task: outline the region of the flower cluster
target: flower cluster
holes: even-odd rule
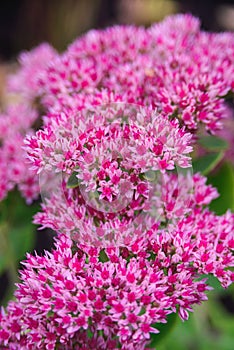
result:
[[[0,150],[0,201],[7,195],[8,191],[12,190],[16,184],[18,188],[27,201],[29,203],[39,195],[39,186],[36,172],[29,170],[30,167],[26,159],[26,153],[22,148],[24,144],[25,132],[32,132],[31,126],[37,117],[37,112],[28,106],[19,103],[14,106],[9,107],[6,113],[0,115],[0,143],[1,141]]]
[[[35,171],[31,171],[31,167],[26,159],[26,154],[23,148],[25,134],[34,134],[34,130],[40,116],[40,111],[37,105],[37,99],[39,95],[37,83],[37,75],[40,76],[48,62],[55,54],[54,50],[49,45],[45,44],[28,53],[23,53],[20,57],[21,69],[14,75],[8,78],[8,85],[6,93],[6,100],[9,100],[4,112],[0,113],[0,201],[5,198],[8,192],[18,185],[18,188],[29,204],[38,197],[40,190],[37,176]]]
[[[211,289],[205,276],[214,275],[226,289],[234,280],[234,215],[229,212],[219,217],[206,207],[219,195],[200,173],[191,174],[191,157],[193,135],[202,124],[209,133],[216,133],[231,113],[225,99],[234,91],[234,37],[231,33],[214,34],[201,31],[198,20],[189,15],[176,15],[146,29],[132,26],[117,26],[103,30],[93,30],[77,40],[62,54],[58,54],[46,43],[30,53],[21,55],[21,70],[9,79],[9,92],[17,92],[21,101],[0,117],[0,200],[16,183],[29,202],[39,193],[38,175],[43,203],[41,212],[35,215],[34,223],[57,231],[55,250],[42,256],[28,254],[13,301],[0,314],[0,345],[4,349],[20,350],[41,349],[54,350],[83,349],[107,349],[144,350],[149,345],[151,334],[158,333],[158,324],[166,323],[169,315],[177,313],[185,321],[195,305],[207,299],[206,292]],[[39,120],[42,124],[41,129],[34,126]],[[26,153],[31,169],[26,162]]]
[[[60,188],[49,197],[42,206],[43,211],[35,215],[34,223],[41,225],[43,228],[48,227],[58,232],[64,233],[75,240],[86,245],[98,247],[109,246],[127,246],[131,245],[137,241],[143,246],[144,238],[153,225],[159,226],[164,225],[168,220],[172,224],[192,212],[196,206],[208,205],[214,199],[218,196],[217,191],[210,186],[205,185],[205,178],[197,174],[191,178],[190,174],[186,177],[180,175],[170,174],[157,175],[157,181],[151,188],[151,194],[143,199],[139,196],[137,200],[133,197],[129,201],[126,206],[121,207],[119,211],[104,212],[101,206],[91,206],[89,200],[85,200],[79,188],[72,189]]]
[[[101,105],[92,110],[85,109],[80,111],[73,110],[68,113],[56,114],[44,129],[37,132],[35,136],[26,137],[27,152],[35,170],[39,172],[44,169],[56,169],[70,173],[78,168],[80,172],[79,177],[84,185],[92,179],[97,178],[101,181],[108,176],[112,184],[123,177],[123,171],[132,173],[135,169],[144,172],[150,169],[155,170],[168,170],[173,169],[176,163],[182,167],[188,167],[190,158],[186,155],[193,150],[190,145],[191,135],[185,132],[184,128],[180,128],[177,120],[171,120],[145,107],[139,107],[124,103],[114,103],[107,106]],[[90,190],[97,186],[92,183]]]
[[[75,111],[105,103],[118,102],[132,103],[156,109],[158,113],[170,119],[177,119],[192,131],[198,128],[200,124],[204,124],[207,130],[213,133],[222,127],[223,119],[230,113],[225,101],[227,95],[234,91],[233,74],[234,41],[231,33],[214,34],[201,31],[199,21],[190,15],[179,15],[169,17],[162,22],[154,25],[147,29],[130,26],[116,26],[103,30],[92,30],[71,44],[65,52],[59,55],[49,44],[43,44],[28,53],[21,54],[19,59],[20,69],[8,78],[8,94],[16,94],[21,104],[35,110],[27,114],[22,120],[31,127],[30,121],[36,112],[37,118],[46,115],[43,120],[44,125],[53,117],[55,113]],[[3,198],[12,186],[13,179],[8,180],[4,178],[5,156],[1,157],[1,189],[0,198]],[[0,121],[4,129],[6,111]],[[30,202],[36,195],[25,195]],[[29,187],[28,192],[35,193],[34,189]],[[20,105],[18,115],[25,115],[20,110]],[[24,158],[23,153],[18,159]]]
[[[75,349],[102,348],[115,349],[119,346],[123,349],[143,349],[147,346],[151,333],[157,333],[157,323],[166,322],[168,314],[178,312],[183,321],[188,318],[188,311],[192,311],[192,306],[207,299],[205,292],[210,289],[205,279],[198,279],[199,275],[215,275],[225,288],[234,281],[234,274],[229,267],[234,267],[234,240],[233,236],[234,224],[234,214],[228,213],[219,217],[201,206],[216,196],[215,190],[204,184],[204,179],[195,174],[196,189],[191,204],[190,213],[163,228],[155,224],[147,231],[142,239],[127,248],[121,247],[112,247],[103,249],[78,245],[62,233],[57,240],[56,249],[51,253],[47,253],[44,257],[28,255],[24,270],[21,274],[22,282],[15,293],[16,301],[10,302],[6,314],[2,312],[0,338],[3,344],[11,349],[51,349],[69,349],[71,345]]]
[[[52,62],[39,82],[42,89],[45,93],[44,102],[47,106],[60,110],[61,108],[80,107],[81,96],[87,99],[97,91],[106,90],[122,96],[126,102],[152,106],[165,115],[179,118],[190,129],[196,129],[200,122],[204,124],[207,130],[214,132],[221,127],[222,120],[228,112],[225,102],[226,95],[234,89],[233,74],[234,41],[231,33],[214,34],[201,31],[198,20],[188,15],[180,15],[167,18],[162,22],[147,29],[142,28],[117,26],[101,31],[93,30],[73,43],[66,52]]]
[[[143,235],[146,227],[151,226],[150,208],[156,209],[155,203],[160,187],[157,191],[155,181],[146,180],[151,175],[157,177],[157,182],[165,172],[180,167],[186,168],[190,166],[190,159],[187,154],[193,149],[190,145],[191,135],[185,132],[184,128],[180,128],[178,121],[168,119],[149,108],[122,103],[98,106],[93,110],[72,111],[68,114],[63,113],[54,116],[43,129],[38,131],[35,136],[30,136],[26,139],[27,151],[35,169],[40,173],[42,178],[49,173],[61,175],[61,184],[55,183],[48,192],[53,193],[60,187],[60,193],[52,197],[46,206],[48,215],[53,207],[59,213],[64,213],[61,217],[63,223],[62,227],[57,226],[56,217],[50,219],[52,227],[67,232],[66,226],[75,228],[67,233],[79,241],[101,246],[106,239],[114,244],[127,244],[138,235]],[[72,187],[77,187],[75,193],[71,191],[65,194],[64,187],[70,186],[70,179],[73,179]],[[66,179],[69,174],[70,178]]]
[[[45,73],[45,69],[49,62],[56,58],[57,54],[55,50],[48,44],[44,43],[29,52],[23,52],[19,57],[20,69],[16,73],[9,76],[7,84],[8,86],[8,92],[12,94],[14,93],[23,97],[24,102],[32,102],[39,97],[41,92],[38,89],[38,81]]]

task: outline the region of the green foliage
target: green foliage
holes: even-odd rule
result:
[[[208,153],[203,156],[199,157],[198,158],[193,160],[193,169],[195,173],[198,172],[202,173],[203,175],[207,175],[213,171],[217,166],[220,162],[223,159],[225,150],[227,150],[229,145],[228,145],[227,141],[223,139],[216,136],[210,135],[204,135],[199,137],[198,142],[198,144],[203,147],[202,148],[208,152]]]
[[[99,261],[104,263],[105,262],[109,261],[109,259],[104,249],[103,248],[100,252],[99,257]]]
[[[216,152],[220,151],[225,150],[228,148],[228,144],[226,140],[223,139],[216,136],[208,135],[204,135],[206,136],[201,136],[198,140],[198,142],[203,148],[212,152]]]
[[[210,204],[210,209],[219,215],[224,214],[230,208],[233,212],[234,210],[234,170],[232,166],[228,163],[224,163],[215,173],[210,175],[208,178],[208,182],[218,189],[220,196]]]
[[[193,169],[194,173],[200,172],[201,173],[204,175],[206,175],[216,168],[216,167],[220,162],[223,158],[224,154],[223,152],[218,152],[214,153],[210,153],[198,158],[193,161]]]
[[[234,331],[234,317],[226,311],[218,299],[219,293],[210,292],[209,295],[209,300],[200,306],[196,307],[194,313],[190,314],[189,320],[183,323],[183,322],[179,320],[173,329],[164,340],[163,342],[160,342],[156,348],[158,350],[211,350],[233,350],[234,339],[233,335]]]
[[[154,324],[151,326],[159,330],[160,332],[159,334],[151,333],[151,342],[149,347],[151,348],[155,348],[163,341],[165,337],[167,337],[174,328],[176,324],[176,322],[178,318],[176,313],[173,313],[167,316],[167,323],[163,324],[164,323]]]
[[[0,246],[0,276],[3,273],[7,266],[7,258],[6,254],[3,254],[3,249],[1,249],[2,247],[2,243]],[[1,226],[0,229],[1,230],[2,230]]]
[[[66,187],[69,188],[75,188],[79,186],[79,179],[77,177],[78,172],[77,174],[77,172],[73,172],[70,176],[67,183]]]
[[[10,298],[13,290],[14,284],[17,280],[17,272],[19,261],[25,258],[25,253],[32,251],[35,243],[35,227],[32,223],[32,217],[39,209],[38,204],[27,205],[24,200],[17,191],[10,192],[7,198],[0,203],[0,275],[5,271],[9,274],[10,284],[8,294],[5,301]]]

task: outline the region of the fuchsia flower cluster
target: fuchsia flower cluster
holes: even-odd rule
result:
[[[4,130],[3,134],[8,135],[5,131],[5,119],[9,119],[14,126],[23,137],[26,132],[31,132],[30,127],[36,128],[32,120],[43,116],[43,123],[47,124],[54,114],[62,111],[69,114],[81,109],[118,101],[156,108],[158,113],[168,118],[176,118],[192,131],[196,130],[198,126],[204,124],[207,130],[214,133],[221,128],[223,119],[230,114],[225,101],[226,95],[234,90],[233,71],[234,43],[232,33],[209,33],[201,31],[199,20],[189,15],[178,15],[169,17],[162,22],[154,25],[148,29],[131,26],[117,26],[103,30],[92,30],[69,46],[66,52],[59,55],[47,44],[43,44],[30,52],[21,54],[19,61],[21,66],[18,72],[8,78],[8,94],[16,94],[18,103],[14,103],[15,114],[11,115],[11,107],[5,111],[0,119],[0,130]],[[29,202],[39,194],[34,184],[29,188],[28,174],[30,168],[24,160],[24,152],[19,148],[17,155],[7,147],[6,151],[1,151],[1,183],[0,198],[4,198],[9,190],[21,182],[24,189],[23,194]],[[21,176],[12,176],[13,170],[9,169],[9,176],[4,176],[7,163],[20,169]],[[0,139],[4,149],[4,141],[6,137],[1,134]],[[23,134],[20,126],[24,123]],[[15,144],[19,143],[17,135]],[[26,105],[31,112],[27,112]],[[25,114],[22,109],[26,109]]]
[[[28,254],[13,301],[0,314],[0,344],[3,349],[25,350],[36,349],[147,349],[151,333],[158,333],[157,324],[167,322],[167,316],[177,312],[182,320],[186,320],[194,305],[207,299],[206,293],[210,288],[204,275],[214,275],[226,289],[234,280],[232,269],[234,265],[234,215],[230,212],[218,217],[206,207],[218,196],[217,190],[206,184],[206,178],[199,174],[191,175],[191,154],[194,140],[193,135],[203,124],[208,132],[217,133],[231,113],[225,99],[234,90],[234,38],[232,33],[213,34],[201,31],[197,19],[189,15],[179,15],[170,17],[148,29],[131,26],[117,26],[100,31],[95,29],[77,40],[62,54],[58,54],[46,44],[21,57],[21,69],[9,79],[8,90],[20,97],[20,101],[0,117],[0,138],[2,142],[0,150],[0,198],[4,197],[16,184],[27,200],[31,201],[39,195],[39,175],[42,193],[49,188],[40,213],[34,217],[34,222],[42,227],[51,228],[57,232],[56,246],[52,253],[47,252],[42,256]],[[40,117],[42,126],[38,129],[35,125]],[[188,169],[186,175],[179,169]]]
[[[32,349],[36,348],[56,349],[116,349],[120,344],[122,349],[144,349],[148,342],[151,333],[157,333],[157,328],[151,326],[156,323],[165,322],[167,315],[178,311],[181,318],[186,320],[193,305],[207,299],[205,292],[211,288],[206,284],[206,278],[198,279],[199,275],[212,274],[218,278],[223,286],[227,287],[234,279],[234,274],[228,267],[234,265],[234,258],[232,252],[234,248],[234,214],[228,213],[219,217],[202,207],[218,195],[216,191],[205,184],[205,179],[196,174],[194,178],[196,186],[194,197],[188,214],[164,228],[160,227],[160,222],[156,223],[145,233],[144,237],[128,247],[110,247],[101,250],[97,248],[74,243],[69,237],[61,234],[57,240],[56,249],[51,253],[47,253],[44,257],[28,255],[25,264],[25,269],[21,274],[22,281],[15,294],[16,300],[9,303],[6,315],[4,310],[1,317],[2,328],[0,335],[3,343],[11,349]]]
[[[0,148],[0,201],[7,195],[7,192],[13,189],[17,184],[19,190],[29,203],[34,199],[38,197],[39,187],[37,176],[35,171],[29,171],[26,160],[26,155],[22,148],[24,144],[25,131],[29,132],[31,126],[37,117],[36,111],[26,106],[17,104],[16,106],[9,107],[5,114],[0,115],[0,139],[2,144]]]
[[[35,171],[31,171],[30,167],[26,159],[26,153],[23,149],[25,135],[34,133],[34,125],[40,116],[40,112],[36,106],[36,100],[38,96],[37,77],[45,67],[50,59],[55,55],[55,51],[47,44],[43,44],[29,53],[21,53],[20,60],[22,67],[15,75],[9,77],[6,99],[11,101],[4,111],[0,115],[0,200],[4,199],[9,191],[13,189],[17,184],[19,190],[26,199],[28,203],[37,198],[40,192],[37,175]]]

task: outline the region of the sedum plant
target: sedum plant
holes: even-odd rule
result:
[[[56,232],[55,245],[51,253],[47,251],[42,255],[27,253],[13,299],[0,313],[0,343],[2,349],[25,350],[36,349],[146,349],[155,348],[161,333],[162,325],[169,330],[177,315],[185,322],[195,305],[207,300],[207,292],[212,289],[210,279],[213,275],[225,289],[234,282],[234,231],[234,195],[221,213],[217,208],[218,192],[210,183],[212,176],[226,167],[232,175],[233,116],[229,101],[233,97],[234,83],[234,37],[232,33],[209,33],[201,30],[199,20],[189,15],[175,15],[147,28],[128,26],[116,26],[102,30],[93,30],[79,38],[60,54],[46,43],[19,56],[19,70],[8,78],[7,92],[11,97],[9,105],[0,117],[0,198],[3,204],[9,192],[17,187],[28,204],[40,197],[42,209],[34,215],[33,222],[41,228],[50,228]],[[222,195],[218,207],[222,207]]]

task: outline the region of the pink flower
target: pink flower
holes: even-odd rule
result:
[[[38,175],[40,179],[43,200],[42,211],[35,216],[34,222],[58,232],[55,249],[41,256],[28,254],[13,301],[0,314],[0,347],[14,350],[55,349],[106,349],[141,350],[150,344],[150,333],[158,333],[157,323],[166,323],[168,315],[177,312],[182,320],[187,320],[194,306],[207,299],[206,292],[211,289],[206,278],[197,278],[206,275],[214,275],[226,289],[234,280],[234,236],[234,216],[230,211],[220,217],[208,210],[207,205],[219,195],[201,174],[189,174],[192,136],[201,125],[212,134],[222,127],[224,119],[230,115],[225,99],[234,89],[233,74],[234,38],[232,33],[217,34],[201,31],[199,21],[190,15],[175,15],[146,29],[133,26],[116,26],[102,30],[94,30],[77,39],[63,54],[57,54],[47,43],[20,57],[21,66],[16,74],[9,79],[8,93],[17,92],[20,102],[7,110],[0,117],[0,201],[16,184],[29,203],[39,194]],[[42,125],[37,131],[35,126],[41,117]],[[178,170],[188,168],[186,176]]]
[[[23,141],[26,132],[33,134],[32,133],[31,126],[37,117],[37,112],[26,105],[20,103],[10,107],[8,109],[4,114],[0,115],[0,139],[1,143],[0,150],[0,162],[1,166],[0,175],[0,201],[7,195],[7,193],[17,185],[19,190],[26,199],[29,204],[38,197],[40,189],[39,188],[38,178],[35,171],[30,170],[31,165],[29,163],[26,159],[26,155],[23,149],[24,142]]]
[[[188,318],[188,311],[192,311],[193,305],[207,299],[205,292],[210,289],[205,280],[197,280],[198,275],[214,274],[226,288],[233,280],[232,268],[234,264],[233,247],[234,216],[230,212],[220,217],[194,204],[191,213],[165,228],[152,227],[149,235],[145,237],[136,251],[136,244],[128,248],[107,248],[103,250],[82,245],[75,245],[71,239],[63,235],[57,237],[56,249],[51,253],[46,253],[44,257],[28,255],[21,276],[22,281],[15,292],[16,300],[9,303],[6,314],[2,309],[1,319],[0,344],[12,348],[31,349],[42,346],[53,349],[58,341],[64,349],[74,343],[79,347],[92,345],[98,349],[105,348],[107,343],[115,340],[124,348],[142,349],[147,345],[151,332],[157,333],[157,329],[152,328],[152,324],[166,321],[167,315],[173,312],[179,307],[179,315],[184,320]],[[105,262],[101,262],[103,252],[105,256]]]
[[[21,95],[22,94],[25,99],[31,100],[36,97],[40,95],[39,86],[40,88],[40,80],[43,76],[43,71],[51,60],[55,59],[56,55],[57,55],[54,49],[47,43],[43,43],[29,52],[24,52],[20,54],[19,59],[20,67],[19,71],[15,74],[10,76],[8,80],[8,89],[11,94],[13,92]]]
[[[188,129],[197,129],[200,124],[204,124],[207,130],[214,132],[221,127],[222,121],[227,113],[225,97],[229,91],[233,91],[233,64],[232,60],[234,47],[233,35],[229,33],[207,33],[200,30],[198,19],[188,15],[171,16],[147,29],[130,26],[117,26],[101,31],[91,31],[74,42],[65,53],[52,59],[41,79],[41,85],[44,92],[44,103],[47,107],[59,110],[64,108],[80,107],[88,101],[93,101],[91,96],[100,93],[99,89],[122,96],[125,102],[151,106],[158,109],[161,113],[174,118],[175,116],[182,120]],[[144,147],[140,147],[139,150],[143,151]],[[136,44],[136,35],[138,39]]]

